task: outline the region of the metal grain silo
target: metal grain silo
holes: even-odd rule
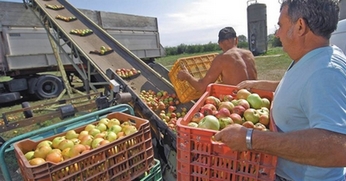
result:
[[[339,1],[340,13],[339,20],[341,20],[346,19],[346,0],[341,0]]]
[[[266,52],[267,50],[267,19],[266,6],[265,4],[257,3],[257,0],[253,1],[254,0],[249,0],[248,3],[247,11],[248,27],[248,39],[249,49],[254,55],[258,55]]]

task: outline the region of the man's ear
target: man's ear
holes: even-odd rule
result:
[[[299,18],[296,23],[296,29],[298,33],[298,35],[300,35],[301,36],[306,34],[310,29],[307,23],[303,18]]]

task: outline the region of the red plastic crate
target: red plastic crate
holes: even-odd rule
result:
[[[20,170],[25,181],[41,181],[56,180],[67,181],[88,180],[107,181],[111,180],[124,181],[132,180],[142,175],[149,169],[154,160],[151,134],[149,121],[141,118],[123,113],[117,112],[106,115],[108,119],[115,118],[121,121],[130,121],[134,122],[138,132],[124,137],[102,146],[96,148],[77,156],[58,163],[47,162],[41,165],[31,166],[25,157],[23,153],[33,150],[41,140],[36,142],[29,139],[26,139],[15,143],[14,148]],[[66,132],[63,132],[43,140],[52,140],[56,137],[65,135]],[[84,130],[84,126],[74,129],[78,132]],[[98,124],[97,120],[94,124]]]
[[[266,181],[275,179],[275,171],[278,157],[258,152],[248,151],[242,152],[232,151],[229,147],[222,143],[214,142],[210,139],[215,135],[217,131],[188,127],[187,125],[191,120],[193,116],[203,105],[206,98],[210,95],[217,96],[230,94],[237,89],[236,87],[227,85],[215,84],[210,84],[207,89],[207,90],[194,106],[189,111],[184,118],[179,119],[177,122],[177,180],[182,181],[198,180],[219,181],[224,180],[241,181],[245,180],[258,181]],[[269,92],[261,90],[251,90],[251,92],[258,93],[261,97],[265,97],[272,101],[273,96],[273,92]],[[277,131],[274,123],[271,118],[269,128],[272,131]]]

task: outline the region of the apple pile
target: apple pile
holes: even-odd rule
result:
[[[188,126],[201,128],[215,130],[220,130],[231,124],[240,124],[246,127],[265,131],[269,130],[269,124],[270,120],[269,117],[270,100],[267,98],[261,97],[256,93],[252,93],[246,89],[241,89],[229,95],[222,95],[218,97],[210,95],[205,99],[199,111],[194,114],[191,121],[188,124]]]
[[[78,19],[75,17],[67,17],[59,15],[57,15],[56,18],[57,19],[63,20],[67,22],[72,21]]]
[[[102,145],[108,144],[125,136],[127,136],[137,132],[137,128],[129,121],[122,122],[115,118],[110,119],[106,118],[101,118],[98,123],[94,124],[90,124],[86,125],[82,131],[78,132],[71,130],[67,131],[64,135],[55,137],[51,140],[46,140],[39,142],[35,149],[27,152],[24,154],[30,165],[38,165],[42,164],[46,162],[58,163],[68,159],[72,158],[96,148]]]
[[[69,32],[72,34],[74,34],[82,36],[88,35],[94,32],[90,29],[73,29]]]
[[[118,69],[116,70],[116,74],[117,74],[122,78],[131,78],[131,77],[141,73],[141,71],[140,70],[136,70],[135,68],[128,69],[122,68],[123,69]]]
[[[157,113],[157,114],[162,120],[165,124],[167,124],[170,129],[174,131],[176,130],[176,122],[178,118],[183,117],[185,116],[187,112],[187,108],[183,107],[182,106],[179,110],[177,107],[180,103],[180,102],[176,94],[174,93],[169,94],[168,92],[163,90],[156,92],[152,90],[142,90],[139,96],[150,109]]]

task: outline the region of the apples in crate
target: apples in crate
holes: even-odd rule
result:
[[[244,126],[261,130],[265,131],[269,130],[270,114],[269,110],[271,101],[265,97],[261,97],[259,94],[251,92],[246,89],[241,89],[230,93],[217,96],[215,95],[209,95],[202,101],[201,106],[198,110],[193,116],[188,126],[201,128],[213,130],[217,131],[222,129],[231,124],[240,124]]]
[[[87,152],[100,146],[110,143],[119,139],[125,136],[128,136],[137,132],[137,128],[129,121],[121,121],[116,118],[107,119],[109,118],[101,118],[98,122],[94,124],[90,124],[86,125],[83,129],[77,130],[70,130],[59,136],[54,137],[52,140],[44,140],[38,143],[33,150],[28,151],[24,153],[25,157],[31,165],[38,165],[46,162],[58,163],[71,158],[75,157],[79,155]]]

